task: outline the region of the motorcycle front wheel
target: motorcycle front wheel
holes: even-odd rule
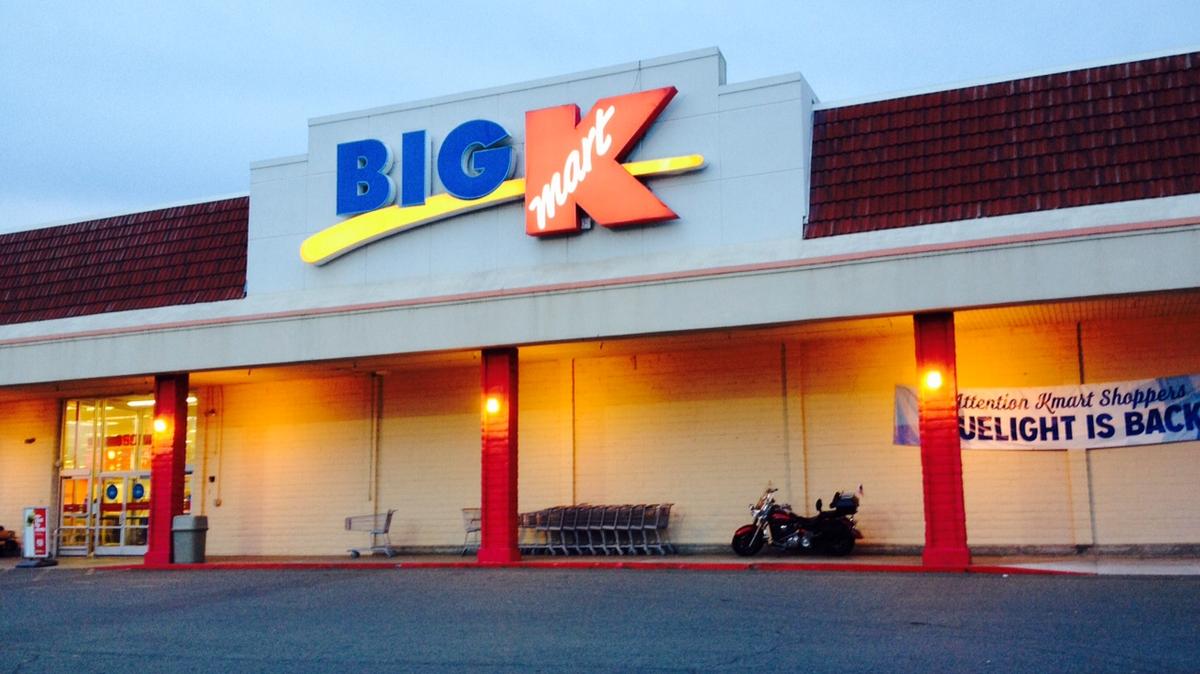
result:
[[[765,542],[765,536],[760,533],[757,527],[748,525],[737,530],[732,538],[731,545],[735,553],[740,556],[753,556],[762,548]]]

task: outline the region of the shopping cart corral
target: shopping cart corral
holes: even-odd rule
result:
[[[539,511],[519,514],[520,550],[528,554],[570,555],[575,554],[633,555],[642,554],[667,554],[676,552],[667,535],[673,503],[658,504],[594,505],[585,504],[552,507]]]
[[[369,533],[370,539],[370,545],[366,547],[348,549],[352,558],[357,558],[364,553],[377,554],[381,553],[390,558],[396,554],[395,549],[390,540],[389,533],[393,515],[396,511],[392,509],[384,513],[379,513],[368,515],[358,515],[345,518],[345,530],[350,531],[357,531]],[[382,539],[383,545],[379,544]]]

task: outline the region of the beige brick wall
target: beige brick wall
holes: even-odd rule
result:
[[[727,543],[735,528],[749,520],[746,504],[754,501],[768,480],[780,486],[788,480],[779,346],[730,347],[726,349],[629,355],[577,360],[575,366],[576,454],[577,501],[595,503],[673,502],[672,539],[678,543]]]
[[[721,349],[687,350],[667,339],[635,355],[521,362],[520,509],[532,510],[563,503],[675,502],[673,537],[679,543],[724,544],[768,479],[801,511],[811,512],[813,500],[862,483],[866,491],[859,519],[869,544],[921,545],[924,529],[919,451],[891,445],[894,385],[916,381],[912,336],[812,340],[782,344],[731,340]],[[219,464],[223,506],[214,507],[215,488],[206,493],[212,554],[339,554],[366,539],[341,530],[345,515],[371,511],[370,380],[361,377],[225,387],[222,416],[224,456],[217,462],[217,440],[209,436],[211,475]],[[1094,527],[1099,544],[1200,542],[1200,442],[1075,452],[1061,451],[965,451],[963,458],[968,534],[971,545],[1069,545],[1089,543]],[[397,508],[392,537],[397,544],[451,546],[462,543],[460,508],[479,504],[479,369],[471,366],[393,372],[383,379],[384,410],[378,468],[379,509]],[[1075,324],[1020,328],[961,330],[957,339],[961,387],[1067,385],[1079,381]],[[1085,379],[1092,382],[1200,372],[1200,318],[1084,324]],[[11,511],[50,488],[53,449],[58,413],[56,403],[25,404],[6,416],[0,447],[0,506]],[[28,436],[40,437],[33,450],[19,441]]]
[[[573,363],[569,360],[522,362],[519,367],[519,509],[523,512],[574,502],[573,399]],[[473,505],[478,505],[478,492]]]
[[[399,509],[392,527],[396,544],[426,546],[460,545],[464,540],[460,508],[480,506],[480,372],[478,366],[410,371],[389,375],[384,391],[385,408],[380,465],[380,498],[382,507]],[[572,501],[571,361],[521,362],[519,378],[519,507],[523,512]]]
[[[350,545],[360,545],[366,538],[343,531],[343,520],[347,515],[373,511],[369,495],[369,378],[351,377],[225,386],[219,458],[210,455],[210,472],[220,480],[221,506],[215,506],[216,488],[207,489],[205,509],[209,517],[208,553],[212,554],[277,555],[343,554]],[[216,443],[209,444],[215,454]]]
[[[894,338],[837,339],[805,342],[802,346],[801,390],[803,395],[809,502],[821,497],[827,504],[834,491],[865,486],[858,519],[864,535],[864,543],[906,545],[924,544],[924,519],[919,449],[892,445],[894,387],[898,383],[915,381],[915,348],[911,335]],[[807,503],[807,512],[812,513],[812,503]]]
[[[60,403],[56,400],[28,400],[3,403],[0,407],[0,525],[18,532],[18,538],[24,525],[22,515],[24,506],[46,505],[53,510],[56,506],[53,500],[55,473],[54,464],[58,449]],[[52,513],[52,522],[57,522],[57,515]],[[25,440],[33,438],[33,443],[26,444]]]
[[[963,450],[964,492],[969,545],[1071,545],[1088,541],[1077,539],[1072,514],[1074,505],[1069,475],[1070,457],[1067,450],[1009,451]],[[957,365],[960,388],[1010,387],[1068,385],[1079,383],[1075,324],[1063,324],[984,330],[960,330],[956,335]],[[1087,507],[1086,491],[1078,492],[1083,508]],[[1091,527],[1081,522],[1081,534],[1086,535]]]
[[[222,419],[209,419],[209,474],[220,475],[222,506],[216,507],[217,488],[209,485],[204,502],[210,518],[209,546],[211,554],[342,554],[347,547],[363,545],[367,537],[342,530],[344,516],[374,511],[370,494],[370,382],[364,377],[225,387]],[[480,472],[479,437],[479,367],[464,367],[401,371],[384,376],[378,475],[378,510],[397,509],[390,532],[395,545],[454,546],[462,543],[461,507],[479,506]],[[571,501],[572,474],[571,375],[570,360],[521,364],[520,508],[533,509]]]
[[[1136,447],[1089,450],[1097,543],[1103,545],[1177,543],[1199,543],[1200,537],[1200,441]],[[1089,382],[1135,379],[1184,374],[1200,374],[1200,316],[1087,323],[1083,325],[1083,349],[1085,356],[1085,376]]]
[[[384,414],[379,471],[381,508],[398,510],[393,521],[392,540],[397,545],[439,546],[461,545],[463,541],[461,507],[478,507],[480,499],[480,369],[476,366],[394,372],[386,377],[384,389]]]
[[[1086,450],[1001,452],[964,451],[964,482],[969,542],[974,545],[1072,545],[1094,543],[1104,545],[1200,542],[1200,492],[1193,487],[1200,479],[1200,443],[1176,443],[1164,445]],[[1080,382],[1076,324],[959,332],[958,339],[959,385],[965,387],[1062,385]],[[1193,338],[1200,328],[1200,317],[1085,322],[1081,326],[1084,381],[1094,383],[1200,372],[1200,340]],[[1146,508],[1152,494],[1168,494],[1169,507]]]

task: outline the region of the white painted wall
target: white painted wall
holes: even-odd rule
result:
[[[398,304],[319,313],[269,314],[250,319],[133,330],[0,343],[6,367],[0,371],[0,385],[175,371],[186,371],[388,354],[479,348],[494,345],[527,344],[861,316],[901,315],[913,312],[1200,287],[1200,265],[1195,264],[1193,251],[1200,248],[1200,226],[1033,244],[1014,245],[869,260],[831,261],[825,264],[676,279],[648,279],[641,282],[584,289],[519,293],[509,296],[447,299],[436,303]],[[34,330],[38,323],[4,327]],[[953,279],[947,282],[927,283],[923,279]]]
[[[389,297],[400,298],[556,281],[563,282],[690,268],[695,262],[741,244],[781,239],[800,240],[806,207],[813,93],[800,75],[724,87],[724,60],[718,50],[709,49],[534,82],[310,120],[307,155],[257,164],[252,168],[248,279],[249,295],[302,293],[310,306],[323,294],[340,288],[385,287]],[[681,216],[661,225],[611,230],[601,227],[578,235],[541,239],[524,235],[523,203],[515,203],[450,219],[382,239],[318,268],[298,258],[299,244],[307,237],[342,220],[336,214],[336,145],[369,137],[384,141],[398,154],[403,132],[425,129],[434,145],[434,159],[444,137],[462,122],[478,118],[496,121],[509,131],[516,154],[515,177],[524,176],[525,112],[541,108],[576,103],[584,115],[599,98],[672,85],[680,91],[629,156],[628,161],[701,153],[708,165],[697,173],[645,180],[646,184]],[[440,180],[434,174],[432,193],[445,193]],[[399,178],[398,165],[390,173]]]

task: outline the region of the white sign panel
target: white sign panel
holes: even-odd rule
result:
[[[959,431],[963,449],[1049,449],[1114,447],[1200,440],[1200,374],[1073,386],[961,389],[958,395]],[[909,387],[897,386],[894,444],[911,445],[919,444],[917,392]]]

